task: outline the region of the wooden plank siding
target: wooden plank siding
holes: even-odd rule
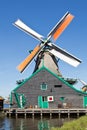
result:
[[[63,103],[63,102],[67,104],[66,108],[67,107],[72,108],[83,108],[83,96],[87,94],[82,92],[81,92],[77,90],[72,86],[70,85],[65,81],[61,79],[61,78],[56,75],[52,73],[47,68],[43,67],[43,68],[36,72],[31,76],[23,83],[15,88],[12,92],[16,91],[14,92],[18,93],[23,93],[25,95],[26,99],[26,103],[25,107],[29,108],[30,104],[33,108],[36,104],[38,107],[38,96],[52,96],[54,97],[54,101],[53,102],[49,102],[49,108],[55,108],[62,107]],[[11,107],[17,107],[16,101],[14,95],[14,93],[12,94],[13,106]],[[41,87],[40,87],[43,82],[47,84],[47,90],[41,90]],[[61,99],[59,98],[64,97],[64,101],[59,100]],[[55,85],[57,85],[60,87],[55,87]]]

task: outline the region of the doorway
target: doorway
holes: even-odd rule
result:
[[[48,99],[47,101],[47,96],[38,96],[38,106],[41,108],[48,108],[49,106]]]

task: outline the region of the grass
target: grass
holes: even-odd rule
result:
[[[64,125],[60,128],[51,128],[51,130],[87,130],[87,116],[82,116],[84,117],[81,117],[78,119],[68,122],[64,123]]]

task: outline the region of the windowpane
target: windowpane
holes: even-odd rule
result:
[[[47,90],[47,86],[46,83],[42,83],[41,86],[41,90]]]

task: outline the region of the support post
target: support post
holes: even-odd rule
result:
[[[70,111],[68,109],[68,118],[70,118]]]
[[[61,115],[61,114],[59,109],[59,120]]]
[[[77,117],[79,117],[79,109],[77,112]]]

